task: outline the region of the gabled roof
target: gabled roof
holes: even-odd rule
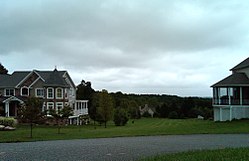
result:
[[[241,69],[249,67],[249,57],[243,61],[239,64],[232,68],[231,71],[235,71]]]
[[[27,76],[27,74],[31,73],[29,72],[15,72],[11,75],[4,75],[0,74],[0,87],[14,87]]]
[[[49,75],[46,76],[48,76],[46,80],[45,78],[45,85],[48,86],[63,87],[67,87],[69,86],[63,77],[63,74],[66,72],[59,72],[56,68],[53,72],[49,72]]]
[[[242,73],[233,73],[233,74],[220,81],[210,87],[225,87],[240,86],[249,86],[249,79],[246,74]]]
[[[63,76],[64,76],[64,74],[68,72],[64,71],[59,71],[56,69],[53,71],[40,71],[36,70],[32,71],[18,71],[12,72],[14,73],[10,75],[0,74],[0,88],[14,88],[19,84],[26,79],[29,74],[34,72],[39,75],[39,76],[44,82],[45,86],[55,86],[64,87],[68,87],[69,85],[65,80]]]

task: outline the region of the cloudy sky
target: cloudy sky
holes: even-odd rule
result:
[[[184,96],[211,96],[211,85],[230,74],[229,70],[249,56],[249,2],[242,0],[221,0],[217,1],[203,0],[191,0],[185,1],[169,0],[71,0],[21,0],[0,0],[0,61],[11,73],[16,70],[53,70],[56,65],[58,70],[67,70],[77,86],[82,79],[92,82],[93,88],[97,90],[106,89],[112,92],[121,91],[125,93],[140,93],[173,94]]]

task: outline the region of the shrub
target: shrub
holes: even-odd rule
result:
[[[114,116],[114,120],[113,120],[116,126],[123,126],[127,124],[125,123],[127,123],[129,119],[127,111],[124,109],[119,108],[115,110]]]
[[[14,127],[15,126],[17,122],[14,118],[8,117],[0,117],[0,125],[9,126]]]

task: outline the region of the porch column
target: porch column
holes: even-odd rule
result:
[[[231,88],[227,88],[229,100],[229,105],[231,105],[231,93],[230,92]]]
[[[218,92],[218,103],[220,106],[221,103],[220,94],[220,90],[219,86],[217,90]]]
[[[242,93],[242,87],[240,87],[240,105],[244,104],[243,103],[242,99],[243,97],[243,93],[242,95],[243,91]]]
[[[230,106],[230,121],[232,121],[232,106]]]
[[[9,102],[6,102],[5,105],[5,113],[6,117],[9,117]]]

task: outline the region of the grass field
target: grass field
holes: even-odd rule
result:
[[[184,152],[180,153],[172,154],[161,155],[144,159],[140,160],[143,161],[249,161],[249,148],[236,148],[234,149],[230,148],[226,148],[228,149],[209,150],[198,151]]]
[[[115,126],[112,122],[109,122],[107,128],[104,128],[104,126],[92,125],[92,124],[80,126],[68,126],[61,129],[61,134],[57,134],[57,128],[53,126],[36,126],[33,130],[33,139],[29,138],[30,131],[29,126],[17,126],[17,129],[14,131],[0,131],[0,142],[10,142],[31,141],[52,140],[71,139],[94,138],[112,137],[127,136],[139,136],[160,135],[183,134],[200,134],[239,133],[249,133],[249,120],[236,121],[230,122],[215,122],[208,120],[186,119],[178,119],[174,120],[172,119],[146,118],[142,118],[144,119],[135,120],[133,124],[131,119],[125,127],[119,127]]]

